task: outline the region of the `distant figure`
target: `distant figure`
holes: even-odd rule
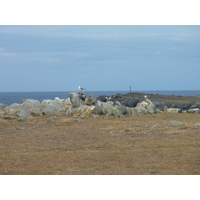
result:
[[[108,103],[112,103],[111,102],[112,97],[111,96],[109,97],[105,97],[108,102]]]
[[[109,101],[113,98],[110,97],[105,97],[107,101]]]
[[[149,95],[145,95],[144,98],[147,99],[151,96]]]
[[[86,89],[79,86],[78,88],[80,91],[85,90],[86,90]]]

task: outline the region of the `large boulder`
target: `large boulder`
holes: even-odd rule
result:
[[[103,115],[105,113],[104,110],[103,103],[102,102],[98,100],[95,105],[94,112],[94,114]]]
[[[87,103],[86,103],[88,106],[95,105],[97,101],[97,99],[93,94],[89,94],[89,96],[87,100]]]
[[[69,94],[70,100],[71,102],[73,107],[78,107],[84,105],[85,103],[86,96],[85,93],[81,92],[72,92]]]
[[[15,104],[12,104],[8,106],[4,107],[6,108],[4,109],[7,114],[12,115],[17,115],[20,111],[25,109],[25,107],[21,104],[13,103]]]
[[[145,99],[147,100],[141,102],[140,104],[139,102],[135,108],[139,114],[157,114],[157,110],[155,105],[148,99]]]
[[[148,105],[146,106],[148,107],[146,107],[148,111],[149,114],[156,114],[157,112],[156,106],[152,103]]]
[[[24,106],[21,104],[13,103],[15,104],[12,104],[8,106],[5,107],[5,110],[13,109],[20,110],[24,109]]]
[[[32,117],[32,114],[29,110],[25,109],[23,110],[22,110],[18,113],[19,119],[19,121],[26,121],[26,119],[30,117],[31,115]]]
[[[39,102],[41,101],[30,99],[27,99],[23,100],[23,106],[26,108],[31,110],[32,111],[40,111],[43,107],[43,105]]]
[[[115,107],[119,114],[120,115],[127,115],[128,112],[127,111],[126,107],[120,104],[120,102],[116,101],[115,103]]]
[[[51,115],[56,114],[56,107],[50,105],[48,106],[43,109],[42,110],[42,115]]]

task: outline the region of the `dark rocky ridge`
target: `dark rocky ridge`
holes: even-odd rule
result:
[[[123,105],[127,107],[134,107],[139,103],[145,100],[144,96],[147,95],[150,100],[157,106],[155,107],[163,111],[165,106],[168,108],[178,108],[184,110],[192,109],[196,108],[200,108],[200,96],[186,96],[188,97],[183,96],[165,95],[153,94],[137,93],[133,93],[121,94],[117,93],[119,94],[113,95],[111,97],[111,101],[116,102],[114,101],[118,101]],[[104,95],[103,96],[99,96],[97,99],[102,101],[105,102],[108,100],[105,98],[109,96]]]

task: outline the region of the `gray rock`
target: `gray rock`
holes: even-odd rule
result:
[[[165,105],[164,107],[164,112],[167,113],[168,111],[168,109]]]
[[[114,103],[110,101],[111,102],[102,102],[103,106],[104,109],[108,108],[112,108],[114,105]]]
[[[101,117],[97,114],[93,114],[93,117],[97,119]]]
[[[140,106],[135,108],[138,114],[142,115],[145,114],[143,115],[148,114],[149,114],[147,109],[144,107]]]
[[[46,108],[42,109],[42,115],[52,115],[56,113],[56,108],[53,106],[47,106]]]
[[[85,103],[86,96],[85,93],[81,92],[71,92],[69,95],[71,103],[72,103],[73,107],[78,107],[84,105]]]
[[[87,101],[87,105],[92,106],[90,105],[95,105],[97,101],[97,99],[93,94],[89,94],[88,100]]]
[[[82,106],[78,108],[77,109],[77,113],[82,114],[88,109],[88,106],[84,105],[85,106]]]
[[[77,109],[75,108],[68,108],[68,110],[66,112],[66,116],[72,116],[76,114],[77,113]]]
[[[182,110],[178,108],[170,108],[166,110],[168,111],[166,112],[171,113],[182,113]]]
[[[103,115],[105,113],[104,110],[103,103],[102,102],[98,100],[95,105],[94,112],[94,114]]]
[[[122,105],[117,101],[115,103],[115,107],[118,112],[120,116],[123,115],[127,115],[128,112],[127,111],[126,107]]]
[[[42,111],[40,110],[44,107],[43,106],[38,100],[29,99],[25,99],[27,100],[23,100],[23,105],[24,107],[34,111]]]
[[[155,105],[153,104],[148,104],[150,105],[146,105],[148,106],[146,107],[148,111],[149,114],[157,114],[157,110]]]
[[[105,119],[111,119],[113,117],[109,116],[111,115],[107,113],[105,117]]]
[[[23,109],[25,110],[21,110],[18,114],[19,118],[19,121],[26,121],[27,119],[28,118],[33,115],[31,113],[29,110]]]
[[[197,123],[194,125],[199,126],[200,126],[200,123]]]
[[[63,102],[65,105],[71,105],[71,103],[70,98],[65,99]]]
[[[5,104],[0,103],[0,110],[4,110],[5,109],[7,105]]]
[[[52,117],[51,116],[50,121],[55,122],[61,119],[57,117]]]
[[[18,109],[5,109],[6,114],[11,115],[17,115],[20,110]],[[22,108],[21,110],[23,110]]]
[[[62,105],[64,105],[63,101],[59,100],[52,100],[48,103],[48,107],[49,106],[55,107],[55,109],[59,109]]]
[[[137,116],[138,114],[136,109],[134,108],[128,108],[127,106],[126,110],[127,109],[129,115],[132,115]]]
[[[177,126],[182,125],[186,125],[182,122],[178,121],[169,121],[171,122],[167,125]]]
[[[21,104],[13,103],[15,104],[12,104],[8,106],[5,107],[5,111],[12,109],[15,110],[19,111],[24,109],[24,106]]]
[[[196,114],[200,113],[200,109],[198,108],[193,108],[195,109],[190,109],[185,112],[190,113],[198,113]]]
[[[148,99],[145,99],[147,100],[140,102],[142,103],[138,103],[135,109],[136,109],[138,113],[142,115],[143,114],[156,114],[157,112],[156,106]]]

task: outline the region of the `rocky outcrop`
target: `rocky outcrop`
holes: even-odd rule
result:
[[[72,103],[73,107],[78,107],[84,105],[84,104],[86,97],[85,93],[81,92],[71,92],[69,95],[71,103]]]
[[[28,118],[34,114],[29,111],[30,110],[25,109],[23,110],[19,111],[18,115],[19,117],[19,121],[26,121],[27,119]]]
[[[162,111],[164,111],[164,107],[166,106],[168,108],[174,108],[182,110],[187,110],[191,109],[200,108],[200,100],[199,96],[186,97],[182,96],[166,95],[153,94],[149,94],[148,97],[156,107],[158,109]],[[118,101],[123,105],[127,107],[136,107],[138,103],[140,103],[145,100],[145,93],[139,93],[133,92],[135,93],[119,94],[113,95],[110,97],[110,101],[114,102]],[[108,98],[109,97],[105,95],[104,96],[100,96],[96,99],[103,101],[101,102],[106,102]]]
[[[165,105],[164,110],[164,112],[169,113],[182,113],[182,110],[177,108],[170,108],[168,109]]]
[[[130,93],[129,93],[125,95],[119,93],[115,95],[113,95],[110,97],[103,95],[105,96],[99,96],[97,99],[103,102],[107,102],[107,98],[110,98],[110,101],[114,102],[118,101],[121,105],[128,107],[134,107],[140,102],[143,100],[142,95],[141,97],[135,96]]]
[[[157,110],[156,107],[150,100],[146,99],[146,100],[140,103],[139,102],[135,108],[136,109],[138,113],[143,114],[157,114]]]
[[[98,100],[95,105],[94,112],[94,114],[101,115],[103,115],[105,113],[104,110],[103,103],[102,102]]]
[[[16,104],[16,103],[9,105],[0,104],[0,117],[4,117],[4,119],[16,119],[16,118],[20,121],[26,121],[29,117],[34,116],[41,115],[39,116],[48,115],[59,115],[70,116],[70,117],[83,119],[89,117],[100,118],[104,118],[109,119],[113,117],[124,117],[128,116],[135,115],[156,114],[163,111],[161,111],[155,107],[157,106],[153,102],[148,99],[140,102],[134,107],[129,107],[122,105],[120,101],[115,100],[121,96],[117,94],[114,102],[112,98],[104,101],[97,100],[93,94],[90,94],[88,100],[83,92],[71,92],[68,99],[63,99],[55,98],[54,100],[46,99],[41,102],[41,103],[37,100],[29,99],[23,100],[22,104]],[[167,108],[165,105],[164,110],[166,112],[175,112],[179,113],[183,110],[176,108]],[[190,113],[200,113],[199,109],[195,108],[187,111]],[[56,119],[52,118],[51,122],[52,121],[56,121]]]
[[[93,105],[95,105],[97,101],[97,99],[93,94],[89,94],[89,96],[87,100],[86,104],[90,106]]]
[[[195,109],[190,109],[185,112],[190,113],[195,113],[199,114],[200,113],[200,109],[198,108],[193,108]]]

